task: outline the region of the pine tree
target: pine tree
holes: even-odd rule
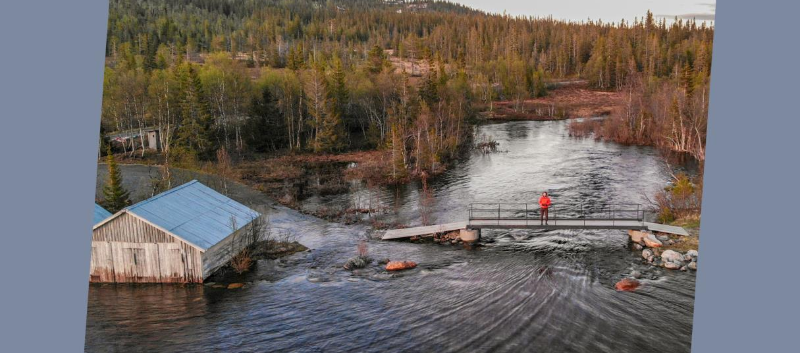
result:
[[[277,105],[278,103],[268,86],[261,87],[261,97],[254,99],[250,109],[251,117],[248,121],[247,126],[247,146],[258,152],[266,152],[272,149],[276,149],[281,145],[287,142],[286,136],[282,133],[285,129],[285,122],[284,117]]]
[[[544,73],[540,70],[536,70],[533,74],[533,87],[532,91],[535,98],[543,97],[547,95],[547,87],[545,83],[544,77]]]
[[[178,71],[178,76],[180,88],[179,97],[179,105],[181,117],[180,125],[177,130],[175,143],[180,155],[191,158],[196,157],[209,157],[209,154],[216,150],[213,137],[213,118],[210,113],[208,105],[201,82],[194,67],[189,63],[185,63]]]
[[[333,152],[342,150],[345,146],[345,135],[341,118],[341,116],[335,107],[336,103],[335,99],[329,98],[326,103],[326,113],[323,117],[321,123],[318,133],[316,146],[314,146],[315,152]]]
[[[684,64],[682,69],[680,78],[681,82],[681,86],[682,86],[687,97],[692,97],[694,89],[694,84],[693,70],[688,62]]]
[[[331,81],[327,90],[329,97],[332,101],[333,105],[332,108],[342,117],[346,120],[347,114],[347,104],[349,101],[349,93],[346,86],[344,69],[340,59],[336,58],[334,61],[333,71],[331,75]]]
[[[387,60],[383,50],[380,46],[376,45],[368,52],[368,61],[367,68],[369,72],[376,74],[381,72],[384,68],[388,66]]]
[[[106,184],[103,188],[103,193],[104,197],[103,206],[112,213],[115,213],[124,208],[130,205],[129,194],[122,185],[122,178],[120,170],[117,168],[117,164],[109,145],[107,148],[107,156],[108,178]]]
[[[439,80],[436,70],[434,70],[432,66],[425,78],[421,83],[419,90],[419,94],[423,101],[430,106],[435,105],[439,100],[438,84]]]
[[[286,67],[291,70],[295,71],[299,69],[299,68],[296,63],[296,56],[294,47],[290,47],[288,52],[286,56]]]

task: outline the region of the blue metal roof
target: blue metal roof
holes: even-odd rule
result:
[[[111,213],[96,203],[95,204],[94,211],[94,215],[93,219],[95,224],[99,223],[112,215]]]
[[[255,211],[219,193],[197,181],[197,179],[182,185],[128,207],[127,211],[147,220],[183,239],[205,250],[219,242],[235,231],[248,224],[260,215]],[[232,225],[232,218],[235,219],[235,230]]]

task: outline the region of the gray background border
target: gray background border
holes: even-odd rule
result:
[[[788,1],[736,1],[722,0],[717,2],[713,59],[711,77],[710,108],[700,246],[701,259],[699,263],[694,316],[693,352],[771,352],[798,351],[798,278],[795,252],[799,247],[797,201],[800,196],[798,165],[798,132],[800,128],[798,117],[798,87],[800,76],[797,18],[800,11],[800,3]]]
[[[3,351],[79,352],[83,350],[91,224],[108,4],[105,0],[91,1],[53,1],[5,2],[0,7],[0,101],[2,169],[0,176],[0,269],[5,270],[0,313],[0,345]],[[697,284],[693,346],[694,352],[796,351],[798,285],[794,252],[800,243],[796,228],[798,191],[797,137],[800,126],[797,114],[799,72],[796,19],[800,4],[774,0],[756,2],[719,0],[715,37],[701,247],[702,256]]]
[[[13,0],[0,3],[0,146],[0,269],[4,275],[0,292],[0,352],[81,352],[84,348],[90,245],[104,65],[104,55],[109,1],[35,1]]]

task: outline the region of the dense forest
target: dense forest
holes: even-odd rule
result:
[[[391,157],[393,179],[410,173],[437,172],[470,138],[470,124],[476,120],[478,110],[489,109],[491,101],[511,101],[520,107],[524,100],[547,95],[552,82],[567,79],[585,79],[592,89],[624,91],[628,98],[613,115],[601,122],[578,122],[571,124],[571,132],[631,144],[651,145],[703,161],[713,28],[692,21],[655,19],[649,12],[633,22],[565,22],[551,19],[488,14],[448,2],[357,0],[324,1],[304,0],[156,0],[140,1],[110,0],[102,122],[102,133],[159,127],[161,144],[169,161],[186,164],[215,159],[221,149],[241,157],[279,151],[333,153],[356,149],[382,149]],[[138,153],[144,139],[117,146],[129,154]]]

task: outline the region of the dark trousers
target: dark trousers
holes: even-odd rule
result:
[[[547,208],[541,208],[540,217],[540,222],[547,222],[549,218],[549,209]]]

